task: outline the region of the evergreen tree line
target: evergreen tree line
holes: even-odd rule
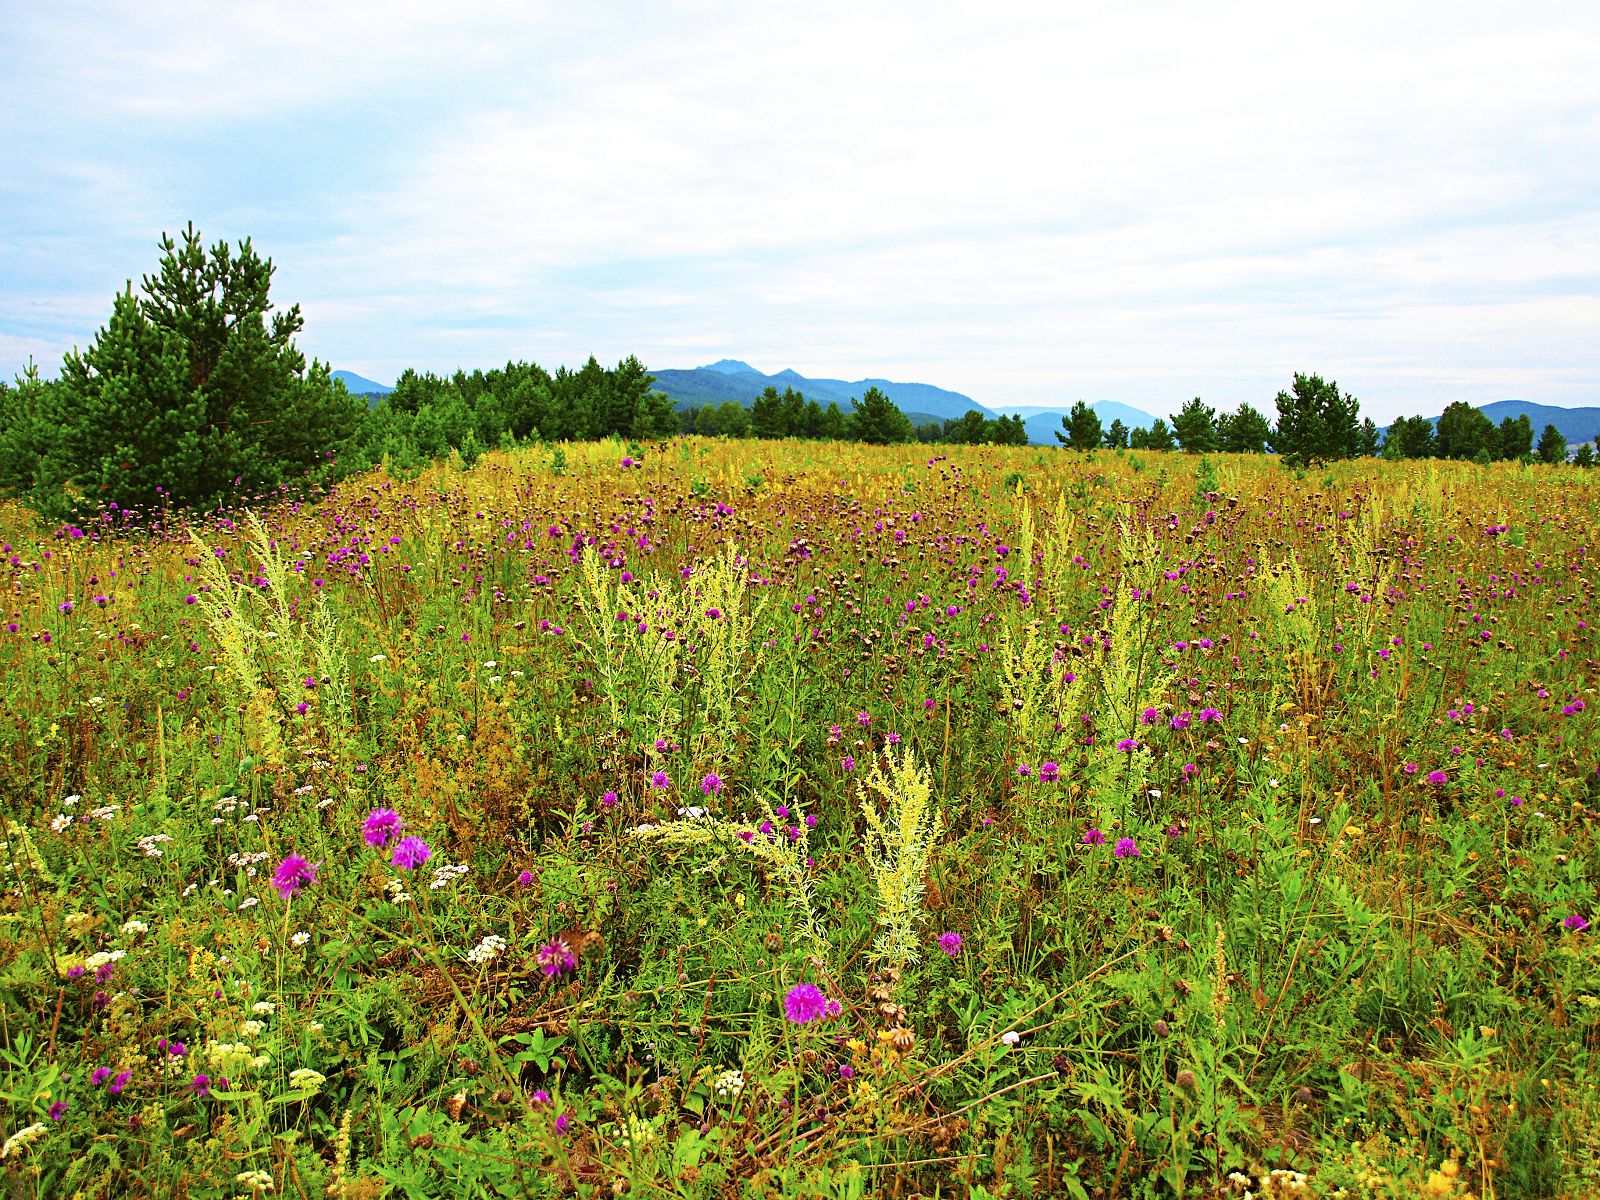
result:
[[[66,354],[59,380],[45,381],[32,363],[13,388],[0,384],[0,494],[23,497],[40,513],[58,517],[80,508],[209,507],[248,492],[306,486],[383,463],[405,472],[454,451],[470,462],[486,449],[542,441],[664,438],[679,432],[743,437],[851,440],[869,444],[928,443],[1026,445],[1021,416],[990,418],[978,412],[918,425],[876,386],[851,401],[850,411],[769,386],[748,409],[733,402],[678,411],[635,356],[607,369],[592,358],[577,372],[523,363],[446,377],[406,370],[392,391],[371,407],[332,378],[327,364],[306,360],[292,340],[304,325],[298,305],[277,313],[267,298],[274,267],[245,241],[206,248],[191,224],[178,239],[162,235],[159,270],[114,297],[111,316],[87,351]],[[1056,438],[1068,446],[1279,454],[1291,465],[1377,454],[1380,433],[1353,398],[1316,375],[1295,375],[1292,389],[1278,393],[1276,423],[1248,404],[1220,414],[1195,397],[1168,423],[1130,430],[1116,420],[1107,429],[1087,403],[1075,403]],[[1495,425],[1479,411],[1459,401],[1447,407],[1436,428],[1420,416],[1396,421],[1381,451],[1390,458],[1529,459],[1535,452],[1527,416]],[[1567,454],[1564,437],[1548,425],[1537,447],[1538,458],[1555,463]],[[1591,466],[1595,452],[1585,443],[1576,461]]]
[[[1563,462],[1567,454],[1566,439],[1554,425],[1547,425],[1535,447],[1531,420],[1525,415],[1504,419],[1498,426],[1479,410],[1459,400],[1449,405],[1436,424],[1421,416],[1397,419],[1385,437],[1370,418],[1359,419],[1359,402],[1319,376],[1295,374],[1292,389],[1277,393],[1275,424],[1246,401],[1235,412],[1220,412],[1195,397],[1169,423],[1159,418],[1147,429],[1128,429],[1120,419],[1103,428],[1099,415],[1081,400],[1072,407],[1055,436],[1061,444],[1080,450],[1103,448],[1182,450],[1189,453],[1279,453],[1290,466],[1381,454],[1388,459],[1444,458],[1482,462],[1503,461]],[[1586,467],[1600,462],[1600,455],[1585,443],[1573,461]]]

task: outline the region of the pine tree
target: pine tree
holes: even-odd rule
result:
[[[1278,422],[1273,438],[1274,447],[1282,454],[1285,466],[1303,467],[1312,463],[1353,457],[1360,451],[1362,443],[1358,400],[1340,392],[1336,382],[1323,380],[1320,376],[1295,373],[1291,391],[1279,391],[1276,400]]]
[[[858,399],[852,398],[853,413],[850,419],[856,440],[869,444],[899,444],[915,440],[915,431],[909,418],[877,387],[873,385]]]
[[[1542,462],[1549,464],[1561,463],[1565,460],[1567,449],[1566,438],[1554,424],[1547,424],[1542,432],[1537,448],[1537,455]]]
[[[1124,449],[1128,447],[1130,434],[1126,425],[1119,419],[1114,419],[1103,436],[1104,445],[1111,449]]]
[[[1215,409],[1205,406],[1200,397],[1196,397],[1184,405],[1172,422],[1174,433],[1185,454],[1215,452],[1218,448],[1218,441]]]
[[[1054,433],[1059,443],[1078,450],[1092,450],[1100,445],[1102,437],[1102,425],[1098,414],[1084,401],[1078,400],[1072,407],[1068,415],[1061,419],[1062,430]]]
[[[1272,426],[1266,417],[1246,401],[1233,414],[1218,414],[1218,449],[1224,452],[1261,454],[1266,452],[1271,440]]]
[[[208,252],[191,224],[178,241],[163,235],[158,273],[143,278],[141,295],[130,285],[114,300],[111,318],[87,352],[66,355],[54,417],[61,433],[49,465],[57,505],[115,503],[126,509],[169,499],[180,504],[211,505],[242,492],[323,474],[357,429],[367,407],[332,381],[326,365],[306,362],[292,340],[304,325],[297,305],[276,313],[268,296],[274,265],[256,254],[247,238],[235,251],[221,241]]]

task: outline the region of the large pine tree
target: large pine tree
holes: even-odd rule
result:
[[[268,296],[274,265],[256,254],[247,238],[234,251],[223,241],[207,251],[191,223],[179,241],[163,235],[161,264],[136,295],[131,284],[114,300],[111,318],[85,353],[68,353],[55,397],[59,437],[48,462],[57,505],[114,503],[126,509],[170,501],[191,506],[209,506],[244,492],[302,480],[324,471],[357,427],[366,405],[331,380],[327,366],[314,361],[309,366],[292,339],[304,324],[298,305],[275,312]]]

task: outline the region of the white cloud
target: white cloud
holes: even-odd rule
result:
[[[661,367],[725,353],[818,374],[928,379],[1001,404],[1107,397],[1157,407],[1174,393],[1266,400],[1295,368],[1339,376],[1381,418],[1454,396],[1600,402],[1600,374],[1588,366],[1600,280],[1600,11],[1587,4],[1360,4],[1314,10],[1272,3],[1023,5],[1000,9],[817,5],[796,16],[757,6],[300,5],[215,11],[192,5],[34,12],[26,26],[37,94],[63,106],[56,121],[175,137],[198,125],[225,151],[229,130],[279,110],[282,136],[331,127],[363,167],[337,183],[308,175],[283,202],[239,194],[228,221],[280,221],[286,204],[305,208],[287,244],[262,246],[279,261],[278,292],[304,304],[307,348],[373,374],[506,360],[640,356]],[[137,155],[116,164],[126,182],[84,190],[87,232],[195,203],[181,172],[141,170]]]

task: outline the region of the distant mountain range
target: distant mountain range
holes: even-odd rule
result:
[[[1566,408],[1513,400],[1495,402],[1480,406],[1479,410],[1497,425],[1507,417],[1513,420],[1527,414],[1532,425],[1536,442],[1547,423],[1555,426],[1571,445],[1593,440],[1600,435],[1600,407]],[[1439,416],[1428,417],[1431,423],[1437,425]]]
[[[848,413],[851,399],[860,397],[874,385],[915,420],[919,414],[942,420],[956,418],[973,409],[991,418],[996,414],[965,395],[923,383],[903,383],[871,378],[853,382],[831,379],[813,379],[788,369],[769,376],[738,360],[725,359],[694,369],[654,369],[655,390],[670,396],[679,407],[696,407],[733,400],[748,407],[765,388],[792,388],[825,407],[833,401]]]
[[[384,395],[394,391],[392,387],[373,381],[348,370],[336,370],[331,373],[333,379],[342,381],[351,395]]]

